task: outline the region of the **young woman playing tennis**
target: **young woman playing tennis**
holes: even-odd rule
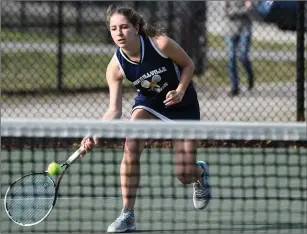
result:
[[[184,50],[174,41],[168,37],[159,29],[147,24],[141,15],[130,8],[111,5],[107,11],[107,19],[112,38],[118,47],[107,68],[106,75],[110,93],[109,108],[102,119],[109,120],[120,118],[122,113],[122,79],[128,79],[137,88],[137,94],[132,109],[131,120],[158,119],[167,121],[176,120],[200,120],[200,114],[197,94],[191,81],[194,70],[194,63]],[[123,208],[119,216],[108,228],[108,232],[117,232],[134,231],[136,228],[134,210],[135,201],[140,178],[140,158],[145,142],[140,140],[126,138],[123,157],[121,163],[120,174],[123,203]],[[175,170],[177,178],[184,184],[193,184],[193,202],[196,209],[205,209],[211,197],[211,189],[209,183],[209,172],[207,164],[202,161],[196,162],[197,143],[192,140],[173,140],[175,163]],[[92,138],[84,138],[81,143],[89,151],[94,145]]]

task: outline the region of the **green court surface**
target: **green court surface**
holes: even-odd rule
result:
[[[145,149],[141,162],[141,180],[135,209],[137,233],[277,233],[306,233],[307,223],[306,199],[307,195],[307,149],[289,149],[215,148],[208,149],[200,148],[197,159],[208,161],[210,170],[213,193],[213,199],[206,210],[198,211],[194,209],[192,201],[192,185],[183,185],[175,178],[171,149]],[[122,206],[119,173],[122,149],[106,150],[98,149],[73,164],[63,179],[60,189],[60,196],[54,209],[48,218],[38,225],[31,227],[20,227],[8,219],[3,207],[3,198],[9,184],[24,174],[44,171],[51,161],[64,162],[73,149],[66,150],[39,149],[35,150],[11,151],[1,150],[1,233],[105,233],[108,226],[118,215]]]

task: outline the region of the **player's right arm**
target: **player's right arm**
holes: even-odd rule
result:
[[[117,61],[115,56],[113,56],[107,68],[106,75],[107,82],[109,87],[109,106],[107,112],[104,114],[103,119],[106,120],[118,119],[121,118],[122,114],[122,85],[123,75],[120,69]]]

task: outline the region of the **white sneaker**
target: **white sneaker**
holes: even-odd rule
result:
[[[198,161],[197,164],[201,166],[203,168],[204,172],[201,179],[194,183],[193,184],[193,203],[195,208],[199,210],[205,209],[207,206],[212,196],[212,193],[211,188],[209,184],[209,169],[207,163],[206,163],[202,161]]]
[[[120,215],[108,228],[107,232],[110,233],[116,233],[127,232],[131,232],[136,230],[135,220],[134,213],[130,211],[125,210],[125,208],[124,207]]]

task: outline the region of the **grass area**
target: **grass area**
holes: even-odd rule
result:
[[[57,58],[55,53],[39,52],[10,52],[6,53],[2,53],[2,72],[3,76],[2,83],[2,90],[10,91],[23,90],[35,90],[51,88],[57,88]],[[92,54],[71,54],[65,53],[63,63],[63,88],[89,88],[106,87],[105,70],[111,56]],[[257,82],[270,83],[294,81],[296,72],[295,62],[271,61],[254,60],[253,65]],[[205,75],[205,80],[202,76],[194,79],[199,87],[215,84],[221,86],[229,86],[229,79],[226,60],[222,58],[218,60],[210,60]],[[1,35],[2,42],[6,40],[24,42],[44,42],[57,43],[57,36],[35,33],[14,32],[7,30],[2,30]],[[295,45],[291,43],[280,44],[271,42],[265,42],[253,41],[252,49],[281,51],[284,50],[295,50]],[[225,41],[223,37],[210,34],[208,38],[209,47],[219,50],[226,49]],[[78,43],[91,43],[89,44],[101,43],[100,38],[96,39],[85,37],[71,36],[73,37],[65,37],[65,42]],[[242,83],[246,81],[244,72],[239,62],[239,73]],[[130,86],[126,80],[124,86]]]
[[[54,35],[50,35],[42,34],[34,32],[32,33],[28,33],[16,31],[10,31],[6,29],[2,29],[1,34],[1,40],[5,41],[6,40],[10,41],[25,42],[48,42],[53,43],[57,42],[58,38]]]
[[[253,60],[253,66],[255,77],[257,83],[274,83],[291,82],[295,82],[296,74],[296,66],[295,62],[271,61]],[[206,79],[202,79],[204,83],[210,83],[211,86],[215,84],[219,86],[229,86],[230,81],[229,78],[227,66],[227,60],[210,60],[208,64],[208,68],[205,74]],[[243,68],[239,62],[238,65],[238,73],[240,78],[240,82],[247,83],[246,74]]]
[[[252,46],[251,50],[261,50],[280,51],[296,51],[296,44],[294,43],[288,42],[290,43],[279,43],[266,41],[262,41],[252,40]],[[226,48],[226,44],[224,39],[222,36],[210,34],[208,36],[208,47],[218,49],[224,50]]]
[[[55,53],[46,53],[34,52],[32,53],[8,53],[2,54],[2,68],[3,66],[2,75],[2,90],[29,90],[34,89],[57,88],[57,59]],[[105,71],[110,58],[110,57],[103,55],[99,55],[81,54],[75,55],[65,54],[63,61],[63,86],[67,88],[79,88],[81,87],[86,88],[102,86],[106,86]]]
[[[28,42],[44,42],[55,43],[58,41],[57,36],[44,34],[35,33],[15,32],[3,29],[1,33],[1,38],[3,41],[7,40],[11,41]],[[266,41],[260,41],[252,40],[252,50],[260,50],[283,51],[295,51],[296,47],[295,43],[278,43]],[[102,43],[107,39],[98,37],[90,38],[87,36],[77,36],[74,32],[73,36],[67,36],[63,39],[65,43],[84,43],[89,44],[87,43],[93,44]],[[223,37],[218,35],[208,34],[208,47],[218,49],[224,50],[226,47],[225,41]],[[101,35],[104,33],[100,32],[96,35]]]
[[[57,88],[57,59],[55,53],[35,52],[29,53],[13,52],[2,53],[2,90],[10,91],[17,90],[27,90],[53,88]],[[111,56],[92,54],[65,54],[63,61],[63,86],[67,88],[76,88],[107,87],[105,76],[106,67]],[[270,61],[254,60],[253,65],[257,82],[272,83],[293,81],[295,79],[296,69],[295,62]],[[197,77],[194,79],[199,87],[210,84],[216,84],[221,86],[225,85],[229,85],[229,80],[226,60],[210,60],[205,75],[205,79],[202,77]],[[244,84],[246,78],[239,63],[239,73]],[[125,85],[130,85],[126,80]]]
[[[6,29],[2,29],[1,34],[1,39],[2,41],[9,40],[7,41],[24,42],[34,42],[38,43],[42,42],[47,43],[56,43],[58,42],[58,38],[56,34],[54,32],[49,34],[46,33],[32,32],[11,31]],[[64,42],[67,43],[77,43],[94,44],[103,43],[103,41],[107,39],[105,38],[101,38],[96,35],[102,35],[101,29],[99,32],[96,26],[93,30],[90,29],[94,27],[90,27],[88,28],[83,30],[83,34],[79,35],[69,28],[65,28],[64,35]],[[91,31],[92,38],[88,36],[89,34],[86,35],[85,30],[87,31]],[[71,36],[66,36],[69,35]]]

